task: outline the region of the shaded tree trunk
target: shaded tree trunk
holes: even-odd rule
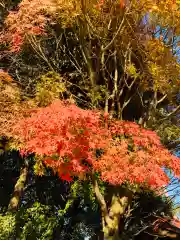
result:
[[[102,230],[104,234],[104,240],[120,240],[121,238],[121,232],[123,232],[123,228],[124,224],[121,221],[127,209],[131,202],[132,197],[132,193],[128,190],[126,189],[122,189],[117,192],[114,192],[112,195],[111,203],[109,207],[108,207],[103,195],[101,193],[96,179],[92,175],[92,181],[95,194],[98,201],[100,205],[102,217]]]
[[[17,211],[17,210],[19,206],[20,202],[25,186],[26,180],[27,180],[28,172],[28,164],[27,164],[23,167],[22,168],[20,172],[20,175],[15,185],[13,193],[8,206],[8,212],[12,212]]]

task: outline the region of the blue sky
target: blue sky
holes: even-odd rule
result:
[[[171,184],[167,187],[168,195],[171,197],[173,197],[173,202],[174,200],[175,205],[180,205],[180,181],[179,183],[178,179],[173,179],[173,184]],[[180,46],[178,46],[178,42],[180,41],[180,37],[178,36],[174,38],[174,45],[173,50],[175,54],[178,58],[177,60],[180,64]],[[143,21],[146,25],[148,23],[150,16],[148,13],[144,18]],[[157,38],[161,37],[160,36],[160,31],[157,30],[160,30],[160,26],[157,26],[156,29],[157,34],[154,36]],[[164,32],[161,28],[161,33],[164,37],[166,34],[166,29],[164,29]],[[180,157],[180,152],[176,152],[175,155],[178,157]],[[171,176],[172,178],[172,174],[171,173],[166,171],[166,172],[170,178]],[[180,212],[178,216],[180,219]],[[178,135],[177,138],[179,137]]]
[[[178,179],[173,178],[172,181],[173,183],[171,184],[167,187],[168,195],[173,198],[173,201],[175,205],[175,207],[178,205],[180,205],[180,184],[178,180]],[[172,177],[172,174],[169,172],[167,172],[168,176],[171,177]],[[180,152],[178,153],[174,154],[179,157],[180,157]],[[180,219],[180,213],[176,215],[179,217]]]

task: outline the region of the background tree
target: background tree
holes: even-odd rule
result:
[[[47,1],[39,2],[35,1],[22,1],[18,11],[10,13],[5,22],[10,32],[2,35],[5,40],[11,42],[11,51],[21,51],[21,55],[17,54],[15,62],[10,70],[28,92],[36,82],[38,72],[54,71],[60,73],[77,102],[83,106],[103,108],[119,118],[136,121],[155,129],[163,127],[165,118],[168,126],[173,124],[171,137],[178,124],[177,116],[179,111],[179,100],[178,96],[179,90],[179,64],[177,60],[178,50],[179,5],[171,1],[158,2],[150,1],[146,4],[143,0],[138,4],[134,1],[118,5],[120,1],[105,1],[99,5],[96,1],[78,1],[65,3],[60,1]],[[31,68],[29,81],[26,74]],[[38,18],[33,21],[34,13]],[[32,60],[30,52],[34,51]],[[167,134],[163,135],[167,140]],[[33,81],[31,76],[36,77]],[[27,7],[30,11],[26,11]]]

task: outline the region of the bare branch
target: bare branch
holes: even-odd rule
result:
[[[119,26],[118,30],[117,31],[112,39],[109,44],[107,44],[103,49],[102,47],[102,51],[106,51],[113,43],[116,38],[120,32],[125,20],[125,16],[124,15],[120,25]]]
[[[178,113],[176,112],[180,109],[180,105],[173,110],[173,111],[168,114],[167,115],[165,118],[160,119],[160,121],[162,121],[166,120],[170,117],[176,113]]]
[[[36,37],[32,35],[31,37],[29,36],[27,36],[27,38],[29,41],[32,47],[39,57],[45,61],[50,69],[53,71],[54,71],[54,69],[49,61],[46,57],[45,54],[44,54],[40,44],[37,44]]]
[[[157,104],[161,103],[163,100],[164,102],[164,100],[167,96],[167,94],[165,94],[162,98],[157,101]]]

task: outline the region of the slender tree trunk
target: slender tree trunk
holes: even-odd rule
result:
[[[22,196],[25,186],[26,180],[27,180],[28,170],[28,166],[27,164],[21,169],[20,174],[20,175],[15,185],[13,193],[8,206],[8,211],[11,212],[17,211],[18,207],[20,203],[20,200]]]

